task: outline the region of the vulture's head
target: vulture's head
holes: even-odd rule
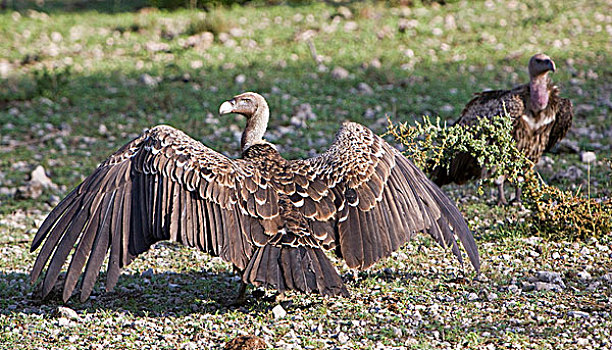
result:
[[[542,53],[540,53],[531,57],[529,64],[529,73],[531,78],[536,77],[545,74],[550,71],[555,72],[556,69],[554,61],[548,56]]]
[[[252,92],[246,92],[232,98],[231,100],[226,101],[220,106],[219,113],[221,115],[232,113],[235,113],[243,115],[248,119],[250,119],[254,116],[265,114],[268,110],[268,105],[264,98],[259,94]]]

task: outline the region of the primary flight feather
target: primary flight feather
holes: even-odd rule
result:
[[[31,251],[41,248],[31,273],[32,281],[36,281],[48,265],[42,284],[43,297],[49,293],[57,281],[63,264],[73,253],[63,284],[63,300],[70,298],[81,275],[81,300],[90,295],[106,256],[110,250],[105,289],[111,290],[117,282],[121,269],[158,241],[170,240],[194,247],[230,262],[240,271],[243,282],[272,287],[280,291],[294,290],[332,295],[349,295],[346,286],[324,251],[332,250],[352,268],[365,269],[399,248],[419,231],[428,232],[441,245],[450,246],[454,254],[462,260],[454,235],[458,236],[477,271],[480,265],[476,244],[461,214],[450,199],[402,154],[364,126],[350,122],[344,123],[328,151],[313,158],[302,160],[285,160],[273,145],[263,140],[269,117],[268,105],[260,94],[245,93],[221,104],[220,114],[237,113],[246,116],[247,124],[241,139],[242,159],[231,159],[209,148],[171,126],[156,126],[125,145],[107,159],[50,213],[34,238]]]

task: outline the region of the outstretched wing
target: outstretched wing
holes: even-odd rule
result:
[[[121,267],[126,266],[138,255],[148,250],[153,243],[163,240],[171,240],[209,252],[244,269],[251,257],[253,244],[262,245],[268,242],[266,232],[277,225],[278,215],[277,199],[266,197],[277,195],[260,187],[258,172],[247,161],[230,159],[206,147],[182,132],[168,126],[156,126],[124,146],[104,162],[57,206],[47,217],[33,240],[31,252],[42,246],[31,273],[32,281],[36,281],[49,260],[49,265],[43,281],[43,297],[51,291],[70,252],[74,250],[64,283],[63,299],[67,300],[71,295],[85,266],[81,287],[81,300],[86,299],[90,294],[108,251],[110,255],[106,284],[107,291],[112,289],[117,282]],[[272,205],[258,205],[266,200]]]
[[[305,160],[293,161],[292,165],[295,193],[288,189],[291,199],[311,221],[311,229],[315,236],[331,247],[335,246],[338,254],[344,258],[350,267],[365,269],[399,248],[419,231],[426,231],[442,246],[451,246],[455,255],[462,260],[454,235],[459,237],[474,267],[479,271],[479,257],[474,239],[464,219],[452,201],[411,162],[397,150],[367,128],[357,123],[345,122],[329,150],[319,156]]]
[[[568,131],[571,126],[573,118],[573,107],[571,102],[569,99],[556,97],[555,95],[554,99],[558,100],[558,107],[554,123],[550,132],[548,142],[545,151],[547,152],[551,150],[560,140],[564,138]]]

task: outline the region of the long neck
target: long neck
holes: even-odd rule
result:
[[[247,119],[247,124],[245,129],[242,135],[241,142],[241,148],[242,152],[254,144],[258,142],[263,140],[263,137],[266,130],[269,118],[269,110],[266,104],[260,104],[256,111],[251,117]]]
[[[546,108],[548,104],[549,97],[548,84],[548,77],[547,73],[545,73],[531,78],[529,86],[530,86],[530,107],[534,112],[538,112]]]

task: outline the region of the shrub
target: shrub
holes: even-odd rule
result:
[[[53,100],[57,99],[61,94],[69,82],[71,74],[70,66],[67,66],[62,69],[58,68],[50,70],[45,67],[41,70],[34,71],[35,90],[35,94]]]
[[[437,167],[449,168],[451,161],[460,153],[468,153],[474,156],[482,167],[486,164],[490,175],[481,181],[488,182],[502,175],[506,176],[509,182],[517,183],[524,170],[531,167],[532,163],[517,150],[512,136],[512,118],[508,116],[497,116],[469,127],[461,126],[448,126],[441,124],[438,117],[434,123],[429,116],[424,116],[422,122],[418,122],[413,126],[404,123],[396,125],[389,121],[387,133],[394,136],[396,140],[405,146],[407,155],[423,170],[427,173],[431,173]]]
[[[532,162],[516,149],[512,136],[512,118],[508,115],[491,118],[470,127],[440,125],[439,118],[433,123],[430,117],[424,117],[422,122],[418,122],[413,126],[404,123],[395,125],[390,121],[387,132],[405,147],[404,153],[418,166],[426,172],[430,172],[438,166],[448,167],[452,158],[459,152],[467,152],[476,158],[481,165],[486,164],[491,176],[483,182],[489,182],[502,174],[523,189],[523,202],[530,213],[525,219],[525,225],[532,234],[555,240],[585,240],[591,237],[600,237],[612,234],[612,200],[591,198],[589,192],[586,196],[579,191],[575,193],[545,184],[534,169]]]

